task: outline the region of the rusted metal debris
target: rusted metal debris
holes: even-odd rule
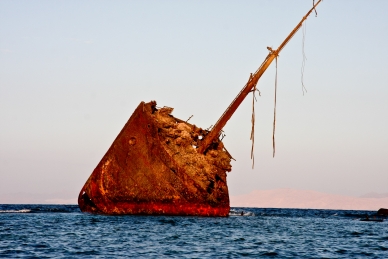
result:
[[[107,214],[189,215],[208,216],[227,216],[230,210],[226,171],[231,171],[230,156],[224,149],[222,141],[214,141],[205,154],[196,153],[196,148],[201,140],[208,132],[171,115],[172,108],[165,107],[160,109],[156,109],[156,101],[147,103],[141,102],[83,187],[79,195],[78,201],[80,209],[84,212]]]

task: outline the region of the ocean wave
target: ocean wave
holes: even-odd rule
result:
[[[368,213],[368,218],[373,218],[373,212],[362,211],[279,209],[236,207],[231,209],[231,217],[205,217],[153,216],[138,215],[128,216],[109,216],[81,213],[77,206],[72,206],[25,204],[0,204],[0,211],[8,213],[0,213],[0,258],[43,256],[54,258],[77,258],[81,257],[92,258],[98,257],[115,258],[139,257],[150,258],[238,258],[242,257],[255,258],[284,258],[288,257],[305,258],[325,257],[330,258],[387,258],[388,244],[387,223],[362,222],[343,215],[364,215]],[[74,213],[58,213],[59,210]],[[30,209],[31,213],[20,213]],[[253,212],[257,216],[250,216]]]
[[[32,204],[25,204],[21,205],[15,204],[0,204],[0,213],[75,213],[80,212],[78,205],[52,205]]]
[[[0,210],[0,213],[29,213],[32,211],[29,209],[23,209],[19,210]]]
[[[229,213],[229,216],[254,216],[256,215],[252,212],[248,211],[237,211],[233,209],[231,209]]]

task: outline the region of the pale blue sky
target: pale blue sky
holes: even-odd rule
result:
[[[277,47],[312,5],[312,0],[284,1],[1,1],[0,8],[0,193],[48,193],[65,192],[74,198],[140,101],[156,100],[159,106],[175,107],[174,115],[185,120],[194,114],[190,121],[205,129],[215,122],[247,81],[250,73],[255,71],[267,55],[267,46]],[[303,96],[300,83],[302,58],[302,31],[298,32],[280,55],[278,72],[277,143],[276,157],[272,158],[272,124],[275,65],[270,67],[258,85],[262,95],[256,104],[255,169],[251,170],[250,149],[250,121],[252,96],[248,97],[225,127],[225,146],[238,161],[233,162],[233,171],[227,176],[231,196],[257,189],[294,188],[349,195],[361,195],[368,192],[388,192],[388,72],[388,27],[388,1],[342,1],[324,0],[317,9],[318,17],[311,16],[307,21],[305,51],[307,58],[304,77],[308,92]]]

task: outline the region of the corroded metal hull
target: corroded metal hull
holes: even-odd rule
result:
[[[192,125],[175,118],[168,114],[162,114],[162,110],[156,109],[156,102],[146,103],[142,102],[134,112],[105,155],[95,169],[81,190],[78,199],[78,203],[81,211],[86,212],[114,215],[127,214],[166,215],[226,216],[229,214],[230,207],[226,176],[226,171],[230,171],[230,158],[226,159],[227,151],[223,150],[222,142],[215,143],[214,147],[205,154],[198,154],[195,149],[200,136],[204,131]]]

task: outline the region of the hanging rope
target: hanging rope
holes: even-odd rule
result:
[[[275,87],[274,104],[274,111],[273,128],[273,138],[272,136],[273,142],[273,158],[275,155],[275,137],[276,119],[276,110],[277,92],[277,83],[278,65],[278,56],[276,56],[275,61],[276,66],[275,81]]]
[[[260,91],[256,88],[256,83],[251,91],[252,93],[253,91],[252,97],[253,95],[252,102],[252,114],[251,121],[252,125],[251,132],[250,140],[252,141],[251,153],[252,165],[252,170],[254,167],[254,137],[255,119],[255,112],[254,105],[257,100],[255,94],[257,90],[259,94],[260,97],[261,95]],[[252,78],[252,72],[248,81],[249,82]]]
[[[315,17],[317,17],[317,12],[314,6],[315,6],[315,0],[313,0],[313,5],[315,13]]]
[[[273,158],[275,155],[276,148],[275,141],[276,119],[277,97],[277,88],[278,66],[278,53],[285,45],[290,40],[297,30],[299,30],[302,24],[303,37],[302,42],[302,57],[301,76],[302,90],[303,94],[308,91],[304,85],[304,75],[305,63],[307,59],[304,51],[305,47],[305,40],[307,24],[306,21],[307,16],[314,10],[317,17],[317,12],[315,9],[315,0],[313,0],[313,7],[302,20],[292,32],[280,46],[277,50],[273,50],[270,46],[266,48],[270,51],[270,55],[275,55],[276,70],[275,77],[274,109],[273,126],[273,134],[272,138],[273,142]],[[251,135],[250,139],[252,140],[251,154],[252,164],[252,169],[254,166],[254,137],[255,117],[255,113],[254,104],[256,100],[255,93],[256,89],[256,85],[254,85],[252,90],[253,94],[252,105],[252,115],[251,120],[252,124]],[[252,78],[252,74],[251,73],[248,84]],[[259,96],[261,96],[260,91],[259,92]],[[322,1],[319,0],[318,3]]]
[[[301,76],[302,92],[304,96],[305,91],[307,94],[307,90],[304,84],[304,75],[305,63],[307,59],[305,53],[305,39],[306,33],[307,21],[306,19],[302,26],[302,31],[303,35],[302,40],[302,61],[301,72]]]
[[[254,167],[254,135],[255,117],[255,112],[254,108],[255,98],[255,92],[253,91],[252,97],[253,95],[252,102],[252,111],[251,124],[252,122],[251,134],[250,138],[252,142],[251,152],[252,166],[252,170]]]
[[[307,59],[307,58],[305,54],[305,41],[307,29],[307,18],[302,25],[302,31],[303,35],[302,40],[302,59],[301,74],[301,78],[302,90],[303,96],[306,91],[307,94],[307,90],[304,84],[304,75],[305,63]],[[317,12],[315,8],[314,7],[315,17],[317,17]],[[315,0],[313,0],[313,8],[315,5]]]

